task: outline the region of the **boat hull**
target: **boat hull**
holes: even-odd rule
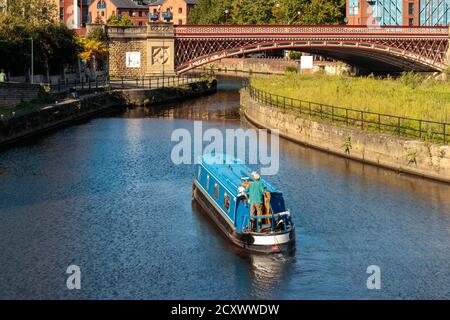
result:
[[[193,185],[193,199],[200,205],[207,215],[210,218],[232,243],[239,247],[250,251],[266,253],[285,252],[292,251],[295,247],[295,230],[291,230],[290,232],[270,235],[252,234],[238,232],[232,223],[226,219],[204,193],[196,184],[196,180]]]

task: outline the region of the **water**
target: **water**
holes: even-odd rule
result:
[[[287,205],[294,211],[297,228],[297,251],[292,255],[269,255],[249,254],[234,247],[224,238],[196,204],[191,204],[192,165],[175,166],[170,160],[172,130],[176,128],[192,128],[194,119],[203,121],[204,128],[239,128],[239,111],[238,80],[225,79],[216,95],[181,103],[169,111],[136,109],[121,115],[107,116],[65,129],[0,153],[0,298],[77,299],[327,299],[381,299],[450,298],[450,186],[397,174],[335,157],[281,140],[280,173],[269,180],[284,190]],[[81,267],[82,290],[66,290],[66,268],[73,263]],[[368,265],[378,265],[381,269],[381,290],[367,290]]]

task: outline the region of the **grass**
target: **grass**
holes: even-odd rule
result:
[[[284,75],[261,76],[251,77],[251,86],[262,91],[284,97],[313,102],[309,103],[288,99],[283,99],[272,96],[272,106],[287,104],[285,112],[290,112],[307,114],[321,121],[332,122],[338,124],[354,126],[367,130],[373,130],[422,139],[427,141],[442,142],[448,143],[450,139],[450,125],[445,125],[441,123],[449,123],[450,111],[450,82],[434,80],[425,80],[419,75],[412,73],[407,73],[396,79],[375,79],[374,77],[360,78],[345,76],[334,76],[311,74],[305,75],[288,72]],[[259,94],[262,103],[268,103],[267,95]],[[435,121],[439,123],[429,123],[410,119],[418,119],[428,121]],[[355,111],[331,107],[333,106],[355,109]]]
[[[293,73],[289,72],[283,75],[257,76],[251,78],[251,86],[277,95],[308,101],[372,112],[425,120],[450,123],[450,81],[424,80],[419,76],[409,73],[397,79],[377,79],[373,77],[359,78],[344,76],[336,76]]]

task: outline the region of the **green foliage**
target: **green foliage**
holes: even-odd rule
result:
[[[424,78],[418,74],[411,71],[409,72],[403,72],[399,78],[399,79],[403,85],[407,86],[413,89],[417,88],[422,82],[423,82]]]
[[[289,58],[292,60],[297,60],[301,59],[301,53],[296,51],[290,51],[289,54]]]
[[[128,16],[127,15],[119,16],[113,15],[108,19],[107,24],[109,26],[133,26],[133,24],[132,19]]]
[[[290,73],[286,75],[256,76],[251,79],[251,84],[255,87],[271,93],[303,100],[366,111],[441,122],[450,122],[450,87],[447,82],[429,79],[424,80],[413,89],[401,79],[377,79],[373,77],[361,77],[337,76],[310,74],[300,74]],[[442,132],[442,126],[430,128],[437,132]],[[360,115],[356,113],[350,115],[356,118]],[[372,121],[378,121],[375,117]],[[427,130],[423,126],[422,130]]]
[[[300,24],[329,24],[342,23],[345,16],[345,0],[243,0],[199,0],[197,4],[190,12],[189,19],[189,23],[194,24]],[[228,16],[225,12],[225,9],[229,11]]]
[[[58,72],[60,67],[65,64],[71,63],[76,60],[79,47],[72,31],[58,21],[56,15],[56,7],[53,2],[51,3],[45,0],[19,0],[11,2],[6,14],[0,14],[0,66],[13,74],[23,74],[26,69],[30,67],[31,49],[31,43],[30,38],[33,37],[34,47],[34,59],[36,72],[49,71],[50,68],[56,68],[52,71]]]
[[[352,149],[351,137],[346,137],[342,146],[341,146],[344,150],[345,153],[350,154],[350,150]]]
[[[294,66],[287,66],[284,71],[286,72],[284,73],[297,73],[298,71],[298,69]]]
[[[106,33],[103,28],[104,27],[98,26],[94,26],[89,32],[86,37],[90,40],[94,40],[99,41],[103,43],[107,43],[108,42],[108,38]]]
[[[407,158],[408,164],[417,164],[417,160],[416,159],[417,155],[417,151],[412,151],[407,154]]]

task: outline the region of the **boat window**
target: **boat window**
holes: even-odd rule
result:
[[[201,166],[198,166],[198,174],[197,179],[200,180],[201,172]]]
[[[206,180],[206,190],[210,189],[209,188],[209,183],[210,177],[211,176],[207,175]]]
[[[229,212],[230,210],[230,198],[226,192],[224,195],[224,208],[227,209],[225,210]]]
[[[217,200],[219,197],[219,187],[217,183],[214,185],[214,196]]]

